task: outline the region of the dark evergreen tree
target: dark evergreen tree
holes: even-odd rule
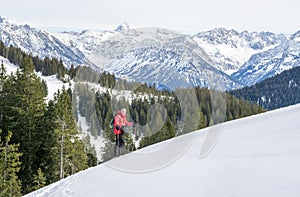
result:
[[[58,127],[56,131],[58,137],[59,145],[57,155],[59,155],[60,171],[60,178],[63,178],[81,170],[86,169],[88,160],[87,155],[85,151],[83,142],[79,138],[75,120],[72,113],[72,105],[70,97],[66,90],[63,88],[62,92],[57,94],[56,99],[55,107],[57,115],[57,121]]]
[[[12,143],[20,143],[20,150],[23,154],[21,158],[22,165],[19,174],[20,180],[21,178],[24,193],[30,192],[33,185],[32,175],[37,169],[37,162],[38,155],[37,155],[39,144],[39,133],[43,127],[42,122],[43,116],[45,111],[44,92],[40,78],[34,73],[34,68],[30,58],[24,58],[22,64],[22,69],[16,73],[16,77],[11,77],[11,86],[7,96],[8,100],[5,102],[8,106],[6,112],[6,130],[10,130],[13,132]]]
[[[3,129],[3,119],[4,107],[5,103],[4,100],[6,95],[5,94],[5,86],[4,88],[7,79],[6,72],[6,70],[2,61],[0,68],[0,129]]]
[[[45,186],[46,184],[46,178],[44,174],[41,169],[42,168],[38,168],[36,175],[35,173],[33,180],[34,178],[34,184],[35,184],[33,188],[33,190],[37,190]]]
[[[20,163],[19,159],[21,155],[18,150],[18,145],[14,144],[10,144],[10,140],[13,133],[9,132],[5,139],[4,143],[0,137],[0,174],[1,172],[0,179],[0,196],[6,197],[15,196],[21,196],[21,182],[18,178],[17,174],[19,171],[20,167]],[[1,135],[2,131],[0,128],[0,133]]]
[[[44,127],[40,132],[40,137],[39,150],[38,155],[40,156],[39,159],[38,163],[40,164],[40,167],[44,174],[46,179],[47,184],[49,184],[59,180],[60,173],[59,168],[60,170],[59,159],[58,151],[59,147],[59,137],[57,132],[56,131],[59,127],[57,119],[58,119],[58,115],[56,109],[55,104],[53,100],[50,100],[48,103],[46,113],[45,111],[43,123]]]
[[[105,162],[113,158],[114,156],[115,142],[110,140],[105,140],[105,144],[103,148],[101,148],[102,156],[101,160],[103,161],[101,162]]]
[[[83,140],[83,142],[85,146],[85,152],[87,153],[88,161],[88,167],[92,167],[97,165],[97,160],[96,151],[94,146],[91,146],[90,141],[90,135],[86,135],[86,136]]]
[[[69,71],[69,75],[71,79],[74,79],[76,75],[76,69],[75,69],[73,64],[72,63]]]

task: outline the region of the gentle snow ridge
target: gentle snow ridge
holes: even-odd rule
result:
[[[146,196],[226,196],[230,197],[239,196],[247,197],[278,196],[298,196],[300,189],[300,142],[300,124],[299,120],[300,110],[300,105],[293,106],[225,123],[198,131],[160,143],[110,161],[104,164],[88,169],[27,195],[27,197],[57,196],[61,197],[66,196],[105,196],[115,197],[124,196]],[[207,134],[211,136],[217,129],[222,135],[213,149],[204,157],[199,157],[203,144],[207,143],[206,138]],[[182,149],[181,154],[173,161],[159,169],[146,171],[145,167],[158,162],[177,151],[176,147],[181,147],[185,144],[186,150]],[[134,172],[126,171],[125,168],[137,169]],[[117,170],[113,168],[118,166],[125,169]],[[144,168],[145,171],[137,171]]]

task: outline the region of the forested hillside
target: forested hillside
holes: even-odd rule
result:
[[[127,153],[170,138],[226,121],[264,112],[262,108],[255,104],[236,98],[230,94],[202,88],[179,89],[175,91],[160,91],[149,85],[118,79],[111,73],[100,73],[88,67],[77,66],[67,70],[55,58],[51,60],[47,58],[43,60],[31,56],[14,47],[7,48],[1,44],[1,54],[20,67],[15,74],[6,73],[5,65],[1,64],[0,75],[0,128],[1,132],[0,151],[0,166],[2,174],[0,182],[0,186],[3,196],[18,196],[32,191],[89,167],[98,164],[95,155],[95,151],[89,143],[89,137],[96,138],[101,135],[105,140],[105,145],[101,151],[101,161],[107,161],[113,157],[114,141],[114,136],[109,125],[116,110],[124,107],[128,109],[127,119],[136,123],[134,128],[128,128],[127,133],[124,137],[126,144],[122,154]],[[56,74],[61,80],[65,80],[64,74],[68,74],[73,80],[74,90],[64,88],[56,93],[53,100],[45,102],[47,94],[47,84],[38,77],[35,70],[43,72],[47,75]],[[89,134],[87,138],[83,138],[78,127],[78,114],[86,118],[89,125]]]
[[[257,105],[241,99],[237,99],[229,93],[224,93],[199,87],[187,89],[179,89],[173,92],[165,91],[159,91],[152,87],[145,84],[136,85],[131,94],[134,94],[131,99],[117,99],[109,90],[105,92],[96,92],[95,98],[92,98],[93,94],[90,94],[89,99],[87,99],[88,92],[85,86],[80,86],[80,94],[85,96],[80,102],[80,111],[83,110],[85,115],[87,109],[91,108],[91,103],[86,101],[95,100],[95,111],[97,115],[97,123],[91,121],[91,132],[95,137],[97,134],[97,124],[103,129],[106,145],[103,150],[102,160],[107,161],[113,157],[113,151],[114,137],[109,125],[111,120],[117,109],[126,108],[130,112],[127,118],[136,123],[135,128],[129,128],[131,135],[127,135],[125,139],[127,143],[128,147],[126,147],[127,151],[135,150],[135,148],[142,148],[155,143],[169,139],[173,137],[223,122],[244,117],[251,115],[260,113],[266,111]],[[114,81],[114,78],[107,74],[103,76],[101,81],[107,81],[101,85],[108,87],[112,84],[115,84],[115,88],[122,86],[124,91],[132,89],[132,84],[122,80]],[[133,141],[139,140],[138,147],[133,146]],[[105,76],[111,80],[104,80]],[[90,116],[88,119],[93,120]]]
[[[17,65],[22,66],[23,62],[23,60],[26,56],[28,58],[32,61],[35,71],[40,72],[45,76],[55,75],[57,74],[58,79],[64,79],[65,74],[70,74],[70,76],[74,76],[74,67],[72,64],[70,71],[67,70],[64,65],[61,59],[59,60],[56,58],[49,58],[47,57],[42,60],[37,56],[33,56],[30,54],[24,52],[19,48],[15,47],[11,45],[9,47],[5,46],[1,40],[0,41],[0,56],[2,56],[6,58],[13,64]]]
[[[241,89],[231,91],[232,94],[239,98],[251,101],[253,103],[257,103],[263,107],[263,108],[271,110],[287,106],[296,104],[300,102],[300,67],[296,67],[289,70],[283,72],[273,77],[267,79],[250,87],[246,87]]]
[[[47,94],[47,87],[35,73],[33,63],[31,58],[25,55],[22,60],[19,70],[14,74],[10,75],[6,74],[5,67],[1,63],[0,72],[0,131],[1,135],[0,150],[0,167],[1,175],[0,186],[1,196],[19,196],[32,191],[70,175],[87,168],[91,157],[87,148],[82,139],[79,138],[77,125],[72,112],[71,90],[64,89],[57,92],[53,100],[46,103],[45,98]]]

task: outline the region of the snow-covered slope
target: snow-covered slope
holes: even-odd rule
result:
[[[32,54],[37,55],[42,58],[47,57],[52,57],[61,58],[67,66],[70,66],[73,62],[75,65],[80,64],[88,64],[93,65],[87,60],[82,52],[76,49],[72,49],[65,45],[61,41],[46,30],[40,30],[36,28],[31,27],[28,25],[18,25],[12,22],[5,18],[0,16],[0,40],[7,46],[12,45],[19,48],[24,51]]]
[[[195,132],[143,149],[81,172],[25,196],[28,197],[40,197],[44,196],[59,197],[70,196],[74,197],[89,196],[108,196],[112,197],[127,196],[133,197],[161,196],[199,196],[258,197],[271,196],[275,197],[288,196],[298,196],[300,189],[300,143],[300,123],[297,119],[300,115],[300,105],[289,107],[242,119],[229,122]]]
[[[217,28],[210,31],[204,32],[200,32],[192,38],[207,52],[217,68],[225,72],[230,75],[235,71],[238,71],[243,64],[248,61],[250,57],[254,54],[259,53],[263,51],[273,47],[277,45],[279,41],[276,35],[272,33],[268,32],[263,32],[259,33],[255,32],[249,32],[245,31],[240,33],[234,30],[228,30],[224,28]]]
[[[201,32],[195,35],[187,35],[172,31],[160,28],[150,28],[132,29],[127,24],[123,24],[114,31],[106,31],[101,33],[93,32],[89,32],[87,36],[83,32],[75,37],[69,36],[69,39],[63,39],[65,44],[72,48],[78,49],[84,53],[88,60],[110,72],[114,72],[117,76],[144,82],[160,84],[165,87],[173,88],[180,86],[206,86],[219,89],[231,89],[239,87],[242,85],[251,85],[274,75],[292,67],[298,66],[299,48],[299,31],[291,36],[279,35],[269,32],[238,32],[234,30],[227,30],[223,28],[218,28],[205,32]]]
[[[55,75],[51,76],[44,76],[40,74],[42,73],[37,73],[38,76],[47,83],[48,91],[48,95],[46,99],[48,101],[54,97],[54,93],[58,91],[56,90],[61,90],[64,85],[66,87],[64,88],[69,88],[69,84],[67,83],[64,84],[60,79],[59,81]],[[0,57],[0,62],[4,65],[6,70],[6,74],[9,75],[16,72],[18,68],[19,67],[9,62],[9,60],[1,56]]]
[[[289,37],[282,35],[280,37],[280,43],[275,47],[270,49],[263,52],[252,55],[250,59],[241,67],[241,69],[232,75],[235,78],[239,81],[243,82],[243,86],[244,85],[250,86],[265,79],[273,76],[280,73],[285,70],[299,66],[300,66],[300,46],[299,31],[293,35]]]
[[[71,32],[53,33],[54,37],[55,36],[67,46],[75,50],[75,51],[78,50],[82,52],[83,54],[88,55],[92,52],[94,48],[98,46],[101,42],[116,34],[116,32],[112,31],[98,32],[90,30],[85,30],[79,33],[77,32]]]
[[[3,63],[4,66],[6,71],[6,74],[9,75],[12,73],[15,73],[17,71],[18,67],[13,64],[9,62],[9,60],[1,56],[0,57],[0,63]]]
[[[88,57],[93,62],[97,65],[101,65],[106,71],[114,72],[117,76],[133,80],[145,82],[152,84],[159,84],[170,89],[174,89],[178,87],[206,86],[223,90],[239,86],[230,77],[210,64],[209,58],[202,48],[200,48],[194,40],[182,34],[169,30],[157,28],[145,28],[141,29],[130,29],[115,36],[101,43]]]

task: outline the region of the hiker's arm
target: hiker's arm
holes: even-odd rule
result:
[[[127,122],[127,120],[125,120],[126,127],[127,126],[133,126],[135,124],[132,122]]]

